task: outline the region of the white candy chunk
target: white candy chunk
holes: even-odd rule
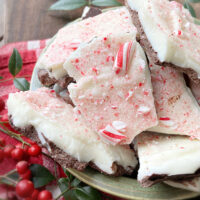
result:
[[[138,173],[138,180],[145,186],[149,186],[155,182],[151,180],[151,176],[160,175],[160,176],[167,175],[165,176],[184,175],[191,175],[195,173],[200,167],[200,141],[191,139],[185,136],[180,136],[159,134],[147,132],[139,135],[136,139],[135,144],[138,154],[140,166]]]
[[[127,124],[121,121],[113,121],[112,126],[117,130],[122,130],[126,128],[127,126]]]
[[[138,110],[139,113],[145,113],[143,114],[150,112],[151,109],[149,107],[145,106],[140,106]]]
[[[82,42],[89,42],[92,38],[96,36],[109,35],[115,33],[125,33],[129,32],[136,36],[136,29],[132,23],[130,14],[126,8],[124,7],[117,9],[108,11],[99,15],[81,21],[77,21],[66,26],[59,30],[53,41],[48,48],[40,58],[39,63],[39,68],[44,69],[51,71],[51,75],[57,79],[58,79],[66,75],[67,73],[63,68],[63,64],[74,51],[79,47]]]
[[[153,90],[157,114],[158,116],[159,122],[158,126],[151,128],[150,131],[164,133],[186,135],[200,139],[200,125],[199,121],[200,115],[200,107],[191,92],[189,88],[187,87],[182,73],[179,72],[175,69],[168,67],[153,66],[150,67],[152,80]]]
[[[14,125],[21,128],[31,125],[36,129],[42,142],[45,143],[44,137],[55,144],[58,147],[68,154],[75,158],[81,162],[92,162],[101,170],[109,174],[114,174],[116,169],[113,168],[113,163],[115,162],[120,165],[126,170],[133,168],[137,165],[137,161],[134,152],[126,146],[115,146],[106,144],[101,141],[98,135],[86,126],[78,113],[78,111],[61,99],[57,98],[56,94],[45,88],[42,88],[35,91],[19,92],[14,94],[10,94],[7,102],[8,108],[8,114],[12,116],[12,120]]]
[[[163,0],[127,0],[128,5],[132,10],[137,11],[139,18],[140,22],[149,41],[154,50],[157,54],[158,59],[162,62],[168,62],[183,68],[190,68],[200,74],[200,41],[199,37],[200,33],[200,26],[194,23],[194,19],[191,15],[188,10],[184,8],[182,4],[173,1]]]
[[[116,130],[124,135],[120,140],[115,140],[117,144],[130,144],[136,135],[149,128],[157,125],[158,122],[152,92],[151,80],[148,67],[146,62],[146,58],[142,49],[138,43],[132,39],[133,36],[129,33],[121,35],[114,34],[110,36],[102,37],[93,39],[90,43],[86,43],[79,48],[66,62],[64,66],[67,71],[77,82],[69,85],[68,88],[72,101],[79,109],[85,121],[90,128],[100,134],[101,130],[106,128],[107,125],[112,125]],[[134,53],[130,58],[128,67],[126,73],[116,73],[116,71],[113,67],[116,54],[119,57],[118,49],[124,46],[121,42],[131,43]],[[84,99],[78,98],[84,94]],[[93,71],[94,66],[98,73]],[[119,127],[125,127],[125,128],[119,130]],[[77,58],[80,62],[76,62]],[[121,122],[125,123],[126,127]]]

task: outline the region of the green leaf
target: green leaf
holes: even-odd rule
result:
[[[14,182],[18,182],[19,180],[19,174],[17,172],[13,172],[15,173],[12,173],[8,175],[4,178],[5,177],[0,178],[0,184],[4,184],[15,187],[15,186]]]
[[[196,14],[194,9],[186,0],[184,3],[184,7],[189,10],[190,14],[194,17],[196,17]]]
[[[53,4],[49,9],[52,10],[74,10],[82,7],[86,5],[87,5],[87,4],[86,0],[59,0],[59,1]]]
[[[21,71],[23,63],[22,64],[22,59],[17,49],[15,49],[14,47],[13,52],[9,60],[9,67],[8,65],[9,69],[9,72],[14,76],[15,76]]]
[[[32,180],[34,184],[35,189],[36,188],[39,188],[46,185],[54,180],[55,180],[55,178],[48,169],[38,164],[32,164],[30,167],[30,168],[32,175]]]
[[[61,191],[61,194],[62,192],[65,199],[66,200],[77,200],[74,194],[74,190],[69,190],[69,179],[65,178],[61,178],[58,180],[58,184]]]
[[[1,77],[0,75],[0,80],[3,79],[2,75]]]
[[[199,3],[200,1],[200,0],[187,0],[191,3]]]
[[[110,7],[115,6],[121,6],[122,4],[115,0],[93,0],[92,3],[92,5],[102,7],[112,6]]]
[[[80,188],[75,189],[75,195],[78,200],[100,200],[102,199],[101,196],[100,192],[99,192],[95,189],[89,186],[84,186],[86,187]]]
[[[69,180],[69,182],[72,182],[74,178],[73,175],[70,174],[67,170],[68,169],[63,168],[63,170]]]
[[[18,181],[19,179],[20,178],[18,173],[16,172],[9,174],[8,177],[15,181]]]
[[[24,78],[16,78],[15,77],[14,82],[15,87],[21,91],[25,91],[29,90],[30,86],[30,83]]]
[[[71,183],[72,188],[73,187],[77,187],[81,182],[79,179],[75,178]]]

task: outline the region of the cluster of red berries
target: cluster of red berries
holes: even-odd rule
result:
[[[5,157],[9,158],[8,157],[12,158],[17,161],[16,168],[17,171],[20,176],[20,181],[17,183],[16,188],[16,193],[21,197],[26,199],[24,200],[51,200],[53,199],[52,194],[48,190],[44,190],[40,191],[34,188],[34,185],[30,179],[31,179],[31,171],[30,171],[28,162],[25,160],[30,156],[37,156],[41,154],[41,149],[36,143],[32,143],[30,147],[26,145],[23,145],[20,143],[15,146],[14,146],[10,144],[6,145],[5,139],[1,138],[0,139],[0,161],[2,161]]]
[[[30,147],[26,145],[22,145],[22,143],[20,143],[15,146],[11,145],[12,144],[4,145],[6,144],[5,139],[1,138],[0,139],[0,148],[1,146],[0,153],[0,160],[1,162],[4,158],[5,157],[10,157],[17,161],[19,161],[25,159],[29,156],[37,156],[41,153],[41,149],[36,143],[32,143],[32,145]]]

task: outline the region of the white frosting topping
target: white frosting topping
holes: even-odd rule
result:
[[[134,168],[137,163],[134,153],[128,146],[116,146],[108,145],[102,142],[95,132],[91,131],[82,121],[79,114],[75,113],[72,106],[66,103],[61,99],[57,98],[56,95],[47,89],[43,88],[36,91],[18,92],[20,93],[10,94],[7,102],[8,110],[8,114],[12,116],[12,119],[15,126],[22,128],[32,124],[38,133],[42,143],[46,143],[44,137],[51,141],[58,147],[60,148],[68,154],[82,162],[94,162],[100,169],[109,174],[114,174],[116,169],[112,169],[112,164],[115,162],[127,169],[130,167]],[[43,137],[41,133],[45,136]]]
[[[138,180],[141,181],[149,176],[154,174],[161,175],[165,174],[169,176],[175,175],[188,174],[192,174],[196,172],[200,167],[200,141],[196,140],[192,140],[187,137],[183,136],[172,136],[159,134],[155,134],[147,132],[148,133],[143,133],[138,136],[136,141],[139,160],[140,166],[138,173]]]
[[[150,66],[152,79],[153,91],[155,101],[156,109],[159,121],[159,125],[148,130],[151,130],[149,131],[164,133],[186,135],[200,139],[200,125],[199,121],[200,115],[200,107],[191,92],[189,88],[187,87],[182,73],[179,73],[177,70],[170,67]]]
[[[135,40],[131,41],[133,34],[114,35],[110,36],[95,38],[90,42],[83,45],[72,55],[64,65],[69,75],[75,79],[77,83],[68,85],[68,89],[73,103],[77,106],[89,127],[98,132],[114,122],[115,121],[120,121],[126,123],[126,129],[119,131],[127,137],[121,139],[120,144],[130,144],[136,135],[149,128],[157,125],[157,117],[155,109],[154,100],[152,93],[151,79],[146,61],[145,55],[140,45]],[[118,51],[124,43],[130,42],[132,41],[132,46],[134,51],[133,55],[129,54],[130,56],[129,64],[125,73],[116,73],[115,69],[113,69],[114,61]],[[79,99],[83,94],[86,98]],[[140,106],[143,110],[138,109]],[[122,59],[127,59],[126,56]],[[115,106],[113,110],[113,105]]]
[[[136,29],[132,23],[130,15],[127,9],[124,7],[117,9],[108,11],[97,16],[86,19],[78,22],[72,23],[66,26],[59,30],[54,40],[43,55],[41,57],[39,61],[39,68],[43,68],[51,71],[51,75],[58,79],[65,75],[66,75],[66,71],[62,68],[64,63],[71,54],[73,52],[77,49],[82,42],[87,42],[91,40],[95,36],[109,35],[115,33],[125,33],[129,32],[135,35],[136,33]]]
[[[188,10],[183,7],[183,5],[178,3],[174,1],[162,0],[127,0],[130,7],[134,10],[138,12],[139,18],[142,25],[145,33],[155,52],[157,52],[158,59],[162,62],[168,62],[184,68],[191,68],[199,74],[200,74],[200,26],[195,24],[194,23],[194,18],[190,14]]]

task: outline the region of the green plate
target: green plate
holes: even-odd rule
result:
[[[67,169],[70,173],[85,183],[99,190],[113,195],[119,197],[127,199],[132,199],[137,200],[135,199],[152,200],[179,200],[188,199],[196,197],[200,194],[193,192],[180,189],[174,188],[165,184],[161,183],[148,188],[142,188],[139,184],[136,179],[124,177],[114,177],[106,176],[89,168],[84,171],[85,172],[80,172],[76,170],[72,169]],[[35,90],[38,88],[42,87],[37,77],[37,70],[40,63],[40,57],[34,69],[32,76],[30,89]],[[49,44],[55,39],[56,35],[50,40]],[[45,52],[48,47],[48,44],[41,55]]]
[[[148,188],[144,188],[140,186],[136,179],[125,177],[112,177],[104,175],[98,172],[88,168],[83,172],[78,171],[73,169],[67,169],[71,174],[85,183],[97,189],[110,194],[123,198],[128,199],[132,199],[137,200],[135,199],[152,200],[180,200],[192,198],[196,197],[200,194],[198,193],[192,192],[180,189],[174,188],[165,184],[161,183]]]

